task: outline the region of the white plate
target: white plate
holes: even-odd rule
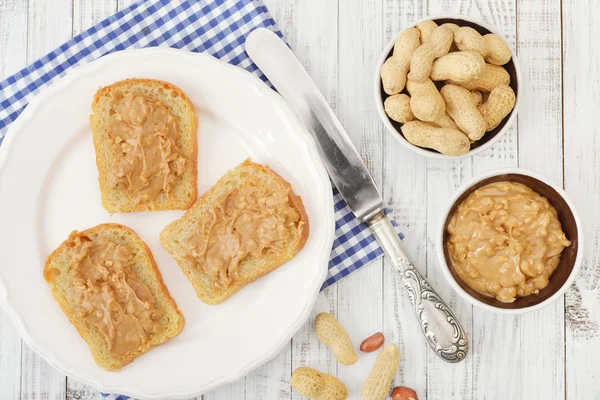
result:
[[[313,140],[284,101],[252,74],[205,55],[164,48],[155,48],[114,53],[75,70],[35,98],[10,129],[0,150],[0,289],[3,305],[27,344],[60,371],[104,391],[146,398],[191,397],[240,378],[277,354],[308,318],[326,274],[333,239],[334,223],[331,186]],[[129,77],[146,77],[166,80],[182,88],[194,103],[199,119],[199,193],[203,193],[224,173],[248,157],[269,165],[291,183],[304,202],[310,220],[310,235],[304,249],[290,262],[240,291],[222,305],[208,306],[202,303],[176,263],[159,243],[159,232],[170,222],[182,216],[183,211],[122,214],[111,217],[101,206],[94,152],[88,120],[92,97],[99,87]],[[167,286],[185,317],[185,327],[179,336],[152,350],[118,372],[106,372],[95,364],[86,344],[52,298],[41,272],[46,258],[74,229],[81,230],[103,222],[119,222],[134,229],[151,249]]]

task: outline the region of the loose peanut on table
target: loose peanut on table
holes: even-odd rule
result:
[[[384,336],[380,331],[370,336],[363,341],[360,346],[360,350],[364,352],[372,352],[380,348],[383,344],[385,340]]]
[[[407,89],[411,97],[410,100],[410,107],[415,117],[420,120],[429,122],[439,120],[444,114],[446,107],[442,97],[435,85],[429,78],[422,82],[417,82],[409,79],[407,82]]]
[[[511,59],[511,53],[509,47],[503,39],[497,35],[493,34],[487,34],[483,36],[473,28],[469,27],[460,27],[454,34],[454,40],[459,50],[477,52],[482,55],[487,62],[496,65],[504,65]]]
[[[516,99],[515,93],[511,87],[506,85],[504,86],[500,86],[492,90],[486,102],[479,106],[478,108],[484,118],[486,125],[486,130],[489,131],[497,127],[504,118],[511,112],[515,105]]]
[[[351,365],[355,363],[357,359],[357,356],[354,351],[353,345],[349,336],[341,325],[331,314],[325,313],[319,313],[316,318],[316,332],[318,340],[330,348],[335,358],[342,364],[347,365]]]
[[[417,24],[417,28],[420,32],[421,44],[426,43],[429,38],[433,32],[438,26],[434,21],[430,20],[426,20]]]
[[[348,396],[348,392],[346,387],[343,382],[336,378],[311,368],[305,367],[298,367],[293,373],[290,382],[291,386],[300,394],[307,397],[318,400],[345,400]]]
[[[433,149],[443,154],[451,156],[457,156],[465,154],[470,150],[470,140],[464,133],[459,130],[450,128],[440,128],[428,123],[419,121],[412,121],[402,125],[401,130],[404,136],[408,141],[416,146]]]
[[[388,95],[392,95],[400,93],[404,88],[406,83],[406,79],[413,53],[420,46],[420,33],[418,29],[414,28],[407,28],[396,39],[392,56],[385,61],[381,69],[381,77],[384,90]]]
[[[376,359],[375,364],[369,376],[363,385],[361,392],[361,400],[384,400],[388,394],[391,382],[399,367],[400,361],[400,354],[396,345],[390,344],[383,349],[378,355]]]
[[[433,61],[438,58],[448,53],[448,52],[453,41],[453,34],[451,30],[446,27],[437,27],[431,34],[428,40],[414,51],[410,64],[410,71],[407,78],[416,82],[422,82],[429,78]]]
[[[451,84],[447,84],[439,91],[445,102],[447,111],[459,128],[463,132],[473,141],[479,140],[486,133],[486,124],[485,120],[480,112],[473,102],[471,93],[466,88]]]
[[[397,94],[389,97],[385,100],[384,104],[384,108],[387,115],[393,120],[400,123],[405,123],[415,119],[414,115],[410,108],[410,97],[405,94]]]
[[[414,390],[407,387],[402,386],[398,386],[393,389],[392,394],[392,400],[418,400],[418,398],[415,391]]]
[[[461,82],[474,80],[482,73],[485,67],[485,62],[482,56],[476,52],[460,51],[449,53],[439,58],[433,62],[430,77],[433,81],[450,80]]]

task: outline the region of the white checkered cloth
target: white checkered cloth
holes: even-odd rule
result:
[[[258,27],[267,27],[282,36],[265,6],[258,0],[141,0],[90,28],[12,76],[0,82],[0,146],[9,126],[19,115],[37,93],[66,74],[75,67],[89,62],[109,53],[129,48],[138,48],[158,46],[172,47],[197,52],[206,52],[222,60],[245,69],[255,74],[268,84],[270,84],[245,53],[244,44],[247,33]],[[368,228],[355,218],[335,188],[334,203],[336,227],[328,274],[322,290],[364,265],[382,256],[382,252]],[[108,400],[124,400],[129,398],[119,395],[102,395]]]

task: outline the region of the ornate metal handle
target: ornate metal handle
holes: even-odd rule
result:
[[[442,360],[452,363],[459,362],[464,359],[468,351],[468,342],[464,330],[452,311],[433,289],[427,281],[416,269],[411,259],[398,236],[390,221],[384,213],[381,212],[367,221],[381,247],[390,258],[406,289],[424,335],[430,346]]]

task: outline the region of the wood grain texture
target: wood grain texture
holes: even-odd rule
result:
[[[518,146],[519,166],[542,174],[555,182],[560,186],[562,182],[563,159],[562,136],[562,84],[561,73],[560,0],[522,0],[518,5],[517,25],[518,43],[517,47],[523,80],[524,100],[521,105],[518,123],[519,137]],[[523,398],[532,398],[536,396],[546,399],[565,399],[564,346],[557,346],[556,343],[564,343],[564,301],[559,301],[531,315],[520,316],[519,357],[517,364],[521,366],[514,377],[530,383],[521,387],[517,395]],[[530,340],[533,336],[538,340]]]
[[[600,370],[598,366],[600,355],[600,336],[597,329],[600,319],[600,227],[600,216],[597,211],[600,200],[600,112],[600,100],[598,96],[600,89],[600,54],[597,48],[597,41],[600,36],[600,16],[597,11],[597,2],[592,0],[583,1],[564,0],[562,5],[563,75],[564,102],[563,107],[564,135],[564,187],[573,200],[582,219],[585,241],[585,256],[580,275],[566,297],[566,393],[568,399],[575,399],[600,396]]]
[[[365,162],[376,184],[381,187],[383,179],[383,167],[384,163],[382,141],[383,130],[381,124],[375,123],[378,119],[372,96],[374,66],[384,45],[383,40],[383,16],[379,0],[339,1],[338,33],[338,64],[337,115]],[[365,266],[337,283],[338,297],[338,320],[344,326],[357,348],[362,340],[376,332],[383,331],[383,298],[382,294],[383,272],[383,260],[379,259]],[[352,366],[339,365],[337,375],[348,387],[350,398],[358,398],[363,384],[372,369],[377,352],[368,354],[359,353],[358,361]]]
[[[374,361],[375,354],[360,354],[358,363],[349,367],[337,364],[328,348],[319,343],[314,332],[314,316],[323,310],[334,314],[347,329],[357,349],[361,340],[378,330],[384,332],[387,343],[396,343],[401,351],[401,367],[393,383],[415,388],[421,399],[600,399],[600,305],[600,249],[600,219],[596,212],[600,199],[599,127],[600,56],[593,40],[600,37],[600,21],[594,0],[326,0],[264,0],[292,48],[343,123],[371,170],[391,213],[407,236],[404,242],[417,265],[456,312],[470,338],[471,350],[467,360],[457,365],[444,364],[426,347],[403,287],[388,262],[378,261],[359,270],[322,293],[308,322],[278,356],[239,381],[206,394],[203,399],[302,399],[288,384],[292,370],[300,366],[310,366],[341,378],[350,390],[350,399],[358,399],[360,388]],[[450,289],[439,268],[436,254],[438,221],[446,199],[469,177],[491,169],[513,166],[537,171],[565,187],[582,216],[586,240],[586,256],[582,273],[564,299],[534,314],[515,317],[497,315],[470,306]],[[373,77],[376,61],[383,46],[402,29],[423,16],[449,12],[470,15],[499,27],[518,52],[524,86],[519,121],[495,147],[473,158],[454,162],[430,160],[409,152],[384,130],[373,104]],[[133,0],[1,0],[0,5],[0,77],[6,77],[94,23],[132,4]],[[23,344],[8,318],[0,310],[0,399],[100,399],[98,391],[58,374]]]
[[[434,160],[428,159],[426,163],[427,173],[426,199],[427,207],[426,215],[427,239],[427,276],[430,283],[454,311],[466,332],[470,342],[470,353],[465,360],[458,364],[449,364],[439,360],[435,354],[428,349],[425,354],[427,365],[427,395],[433,399],[468,399],[472,397],[473,387],[475,359],[478,349],[474,341],[473,318],[473,307],[454,292],[447,283],[439,266],[436,250],[438,245],[437,232],[439,221],[445,202],[465,180],[471,177],[473,173],[472,159],[464,159],[456,161]],[[433,15],[444,13],[452,13],[471,14],[475,6],[469,1],[428,1],[427,15]]]
[[[526,386],[510,384],[521,379],[523,360],[532,356],[529,347],[522,349],[520,335],[522,328],[520,317],[498,315],[473,307],[473,354],[474,360],[472,373],[473,377],[473,398],[496,398],[500,395],[509,398],[530,398],[521,396],[521,389]],[[498,28],[505,37],[512,48],[516,49],[517,21],[516,1],[491,1],[489,2],[478,2],[471,10],[471,15],[488,23]],[[495,168],[512,167],[518,166],[517,152],[518,148],[517,133],[517,125],[514,124],[503,139],[492,148],[473,159],[473,174],[476,175]],[[510,365],[512,368],[502,368],[502,373],[498,373],[500,366]],[[496,382],[492,386],[489,382]]]
[[[426,196],[427,176],[426,159],[408,150],[396,140],[390,132],[384,130],[382,140],[384,151],[384,163],[382,192],[386,206],[406,236],[403,242],[417,267],[422,273],[426,275],[427,247],[427,201]],[[427,391],[427,382],[428,378],[426,353],[430,351],[421,333],[421,329],[412,309],[406,290],[391,263],[386,258],[384,262],[383,277],[383,309],[384,325],[383,332],[386,338],[386,343],[397,343],[401,356],[400,368],[394,379],[394,385],[403,385],[413,388],[421,398]],[[383,43],[380,47],[380,52],[387,42],[397,36],[399,32],[427,14],[425,2],[418,0],[408,1],[386,0],[383,4]],[[374,63],[369,72],[374,75]]]

